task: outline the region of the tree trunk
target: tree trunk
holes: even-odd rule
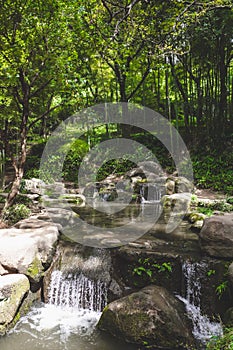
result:
[[[20,188],[21,181],[23,177],[24,173],[24,167],[25,165],[27,152],[26,151],[28,126],[29,110],[30,92],[30,88],[25,78],[24,70],[20,69],[19,79],[21,84],[22,98],[20,98],[18,93],[17,96],[18,101],[22,106],[22,116],[20,130],[20,153],[17,160],[15,158],[12,154],[12,161],[15,171],[15,177],[10,191],[5,204],[4,209],[10,207],[14,202],[15,198],[19,192]]]
[[[27,118],[24,117],[23,119],[21,133],[20,137],[21,139],[21,153],[19,157],[18,162],[13,156],[13,160],[12,160],[15,171],[15,177],[12,186],[5,203],[4,209],[6,209],[13,205],[15,199],[19,192],[20,188],[21,181],[23,177],[24,173],[24,168],[26,160],[26,149],[27,135],[27,131],[26,122]]]

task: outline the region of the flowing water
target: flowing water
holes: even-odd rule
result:
[[[202,281],[205,277],[208,270],[208,264],[204,262],[194,262],[186,261],[183,265],[183,274],[185,279],[186,289],[186,293],[185,298],[178,296],[181,301],[183,301],[186,306],[187,313],[192,321],[193,327],[193,335],[201,344],[205,345],[208,340],[213,336],[222,335],[222,325],[218,322],[212,322],[207,316],[202,314],[201,307],[201,291]]]
[[[39,350],[44,349],[55,350],[135,350],[139,347],[124,343],[111,336],[99,331],[96,326],[101,315],[103,309],[107,303],[107,286],[106,282],[109,275],[110,262],[107,255],[101,250],[96,249],[87,259],[78,254],[73,254],[71,260],[67,260],[62,271],[53,271],[51,278],[47,303],[38,302],[25,317],[22,317],[13,330],[7,335],[0,338],[0,350],[16,350],[20,349],[29,350]],[[193,323],[193,333],[195,338],[203,344],[213,335],[219,335],[223,333],[220,323],[211,322],[208,317],[201,312],[201,283],[209,266],[203,262],[192,263],[187,260],[183,265],[183,272],[186,288],[185,297],[178,296],[186,305],[187,312]],[[128,220],[133,221],[138,214],[139,209],[143,211],[145,205],[155,205],[159,217],[160,207],[159,201],[162,193],[154,185],[149,190],[150,194],[148,198],[148,187],[143,185],[141,191],[142,201],[141,208],[137,205],[129,205],[126,210],[111,213],[111,206],[106,202],[100,202],[101,206],[106,204],[109,211],[107,220],[103,220],[102,213],[98,211],[91,213],[84,208],[79,208],[79,213],[88,223],[88,219],[97,226],[103,224],[109,226],[120,226]]]
[[[43,349],[54,350],[124,350],[134,350],[135,347],[121,342],[114,338],[98,331],[96,325],[101,315],[101,311],[107,302],[107,289],[105,284],[98,280],[92,280],[82,274],[66,273],[59,271],[54,271],[52,275],[49,293],[49,301],[47,304],[41,303],[37,303],[25,317],[22,317],[13,330],[6,336],[0,338],[0,350],[16,350],[20,349],[29,350],[39,350]]]
[[[145,203],[155,203],[160,201],[161,199],[161,191],[160,187],[156,184],[152,183],[144,183],[140,188],[140,194],[142,198],[142,202]]]

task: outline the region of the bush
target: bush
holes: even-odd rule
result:
[[[22,204],[16,204],[8,208],[3,211],[3,220],[8,223],[6,224],[13,225],[19,221],[26,218],[30,216],[31,212],[29,208],[26,205]]]
[[[65,180],[70,181],[77,181],[77,176],[79,167],[83,158],[88,151],[88,145],[85,140],[78,139],[74,141],[66,155],[65,161],[63,167],[63,176]]]
[[[227,328],[229,329],[225,329],[224,334],[222,337],[213,337],[207,345],[207,350],[218,350],[229,349],[233,349],[233,329],[231,328]]]
[[[192,158],[195,182],[198,188],[208,188],[212,189],[216,191],[221,191],[225,193],[232,197],[233,192],[232,179],[232,172],[233,154],[230,150],[226,150],[220,154],[216,151],[212,151],[212,152],[208,154],[199,152],[199,154],[193,152]]]

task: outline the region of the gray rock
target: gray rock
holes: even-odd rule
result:
[[[166,191],[167,196],[168,195],[170,195],[174,194],[175,190],[175,181],[173,179],[169,178],[166,181],[165,187]]]
[[[159,163],[157,163],[153,161],[142,161],[144,162],[139,162],[138,165],[141,169],[146,172],[151,173],[158,175],[163,175],[164,173]]]
[[[127,341],[133,343],[144,345],[145,341],[150,348],[168,349],[190,349],[194,341],[189,321],[185,315],[184,305],[165,289],[158,286],[148,286],[139,291],[117,300],[109,304],[104,310],[98,324],[99,328]]]
[[[0,239],[1,243],[0,248],[0,267],[10,273],[15,272],[24,274],[28,276],[30,280],[37,283],[41,278],[46,267],[51,263],[54,252],[54,248],[58,239],[59,233],[58,229],[56,225],[42,222],[41,227],[33,227],[29,228],[18,228],[14,227],[0,230]],[[25,225],[21,222],[19,226],[23,227]],[[28,223],[24,224],[28,227]],[[38,219],[37,224],[38,226],[39,221]]]
[[[233,262],[229,265],[228,270],[228,277],[231,284],[232,290],[233,288]]]
[[[225,325],[229,327],[233,327],[233,307],[232,307],[228,309],[227,310],[224,315],[223,317],[223,321]]]
[[[180,193],[187,192],[192,193],[194,189],[194,185],[193,182],[189,181],[187,178],[183,177],[177,177],[175,180],[175,191],[176,193]]]
[[[31,178],[33,179],[25,179],[24,182],[24,186],[26,191],[33,194],[37,194],[41,195],[42,193],[42,188],[45,184],[42,180],[35,178]]]
[[[226,258],[233,258],[233,214],[227,214],[225,215],[221,215],[215,216],[205,219],[204,224],[199,235],[200,243],[201,248],[203,252],[213,257]]]
[[[5,333],[17,315],[18,310],[23,300],[29,291],[30,286],[28,278],[24,275],[20,274],[9,274],[11,275],[0,276],[0,334],[5,334]]]
[[[164,209],[169,208],[171,208],[174,212],[179,213],[185,213],[189,211],[191,202],[191,194],[189,193],[177,193],[170,195],[166,195],[162,197],[161,201]]]

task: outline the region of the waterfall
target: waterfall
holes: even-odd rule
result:
[[[150,183],[145,183],[147,184],[142,184],[142,186],[140,188],[140,194],[142,198],[142,202],[145,203],[152,203],[160,201],[161,197],[161,191],[160,187],[156,184]]]
[[[63,273],[60,271],[54,271],[51,277],[51,281],[49,293],[49,304],[58,306],[63,307],[73,307],[79,309],[88,309],[86,310],[101,312],[107,303],[107,288],[105,283],[99,280],[95,281],[90,279],[81,273],[77,274],[73,273]]]
[[[186,289],[185,294],[186,292],[185,298],[178,296],[179,299],[184,302],[186,307],[187,313],[193,324],[193,334],[195,338],[203,344],[204,344],[213,336],[222,335],[222,328],[220,323],[215,322],[211,322],[206,315],[202,315],[201,306],[201,298],[202,280],[206,278],[206,274],[208,269],[208,264],[204,262],[195,262],[185,261],[182,268],[185,281]]]

